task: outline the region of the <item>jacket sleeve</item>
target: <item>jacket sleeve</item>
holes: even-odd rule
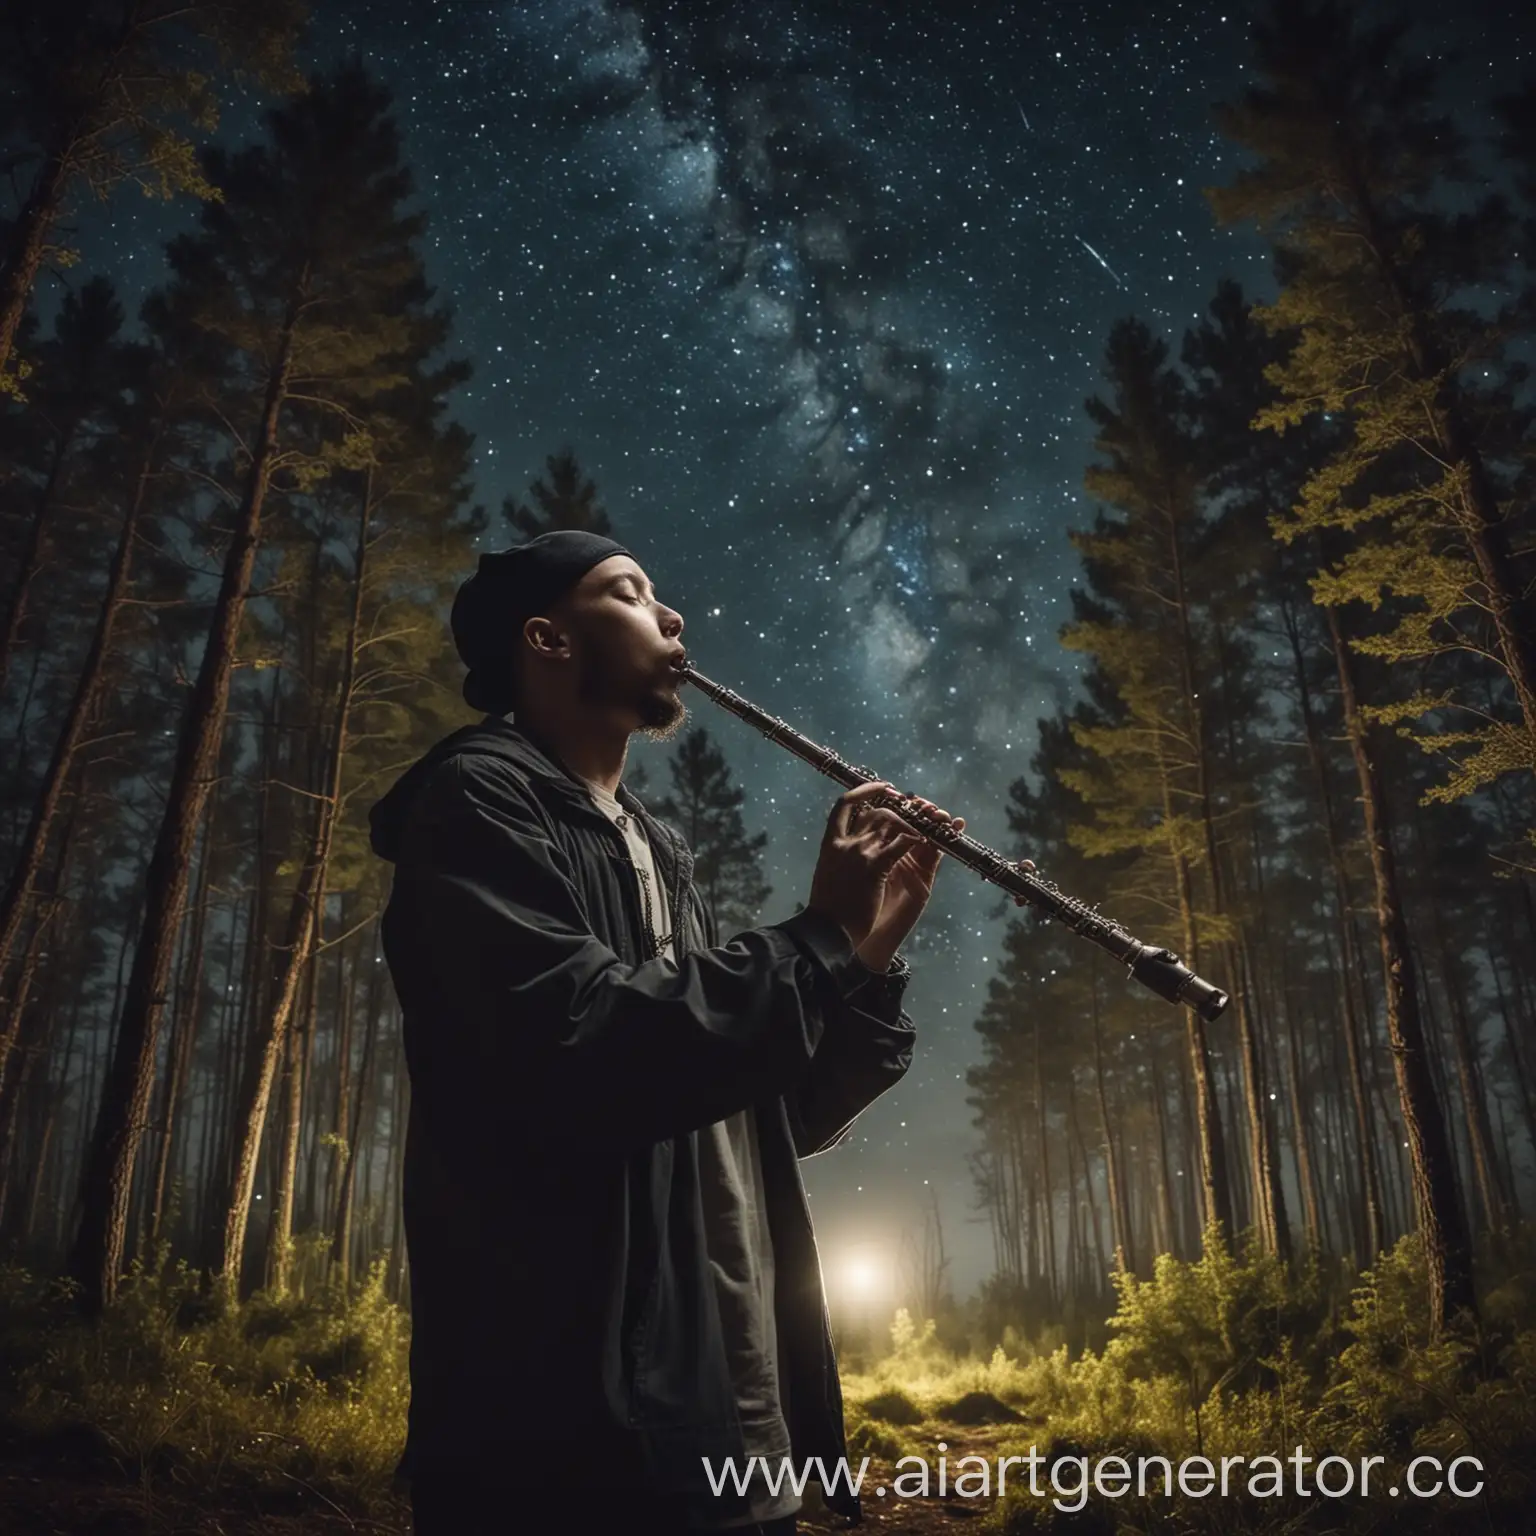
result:
[[[728,944],[631,966],[596,936],[581,898],[576,874],[538,803],[514,769],[483,755],[463,754],[441,765],[424,784],[402,847],[399,872],[411,881],[412,942],[429,957],[431,988],[450,1005],[439,1015],[455,1035],[444,1070],[493,1072],[508,1108],[543,1138],[647,1144],[712,1123],[791,1083],[814,1057],[828,1014],[868,975],[840,925],[824,914],[804,910],[779,924],[740,932]]]
[[[832,1149],[846,1140],[859,1113],[904,1076],[911,1062],[916,1029],[900,1004],[906,978],[865,972],[866,979],[829,1014],[818,1051],[784,1096],[797,1155],[803,1158]]]
[[[851,991],[828,1011],[822,1040],[813,1057],[782,1095],[797,1155],[803,1159],[846,1142],[858,1115],[909,1070],[916,1029],[900,1004],[911,973],[905,958],[900,955],[884,975],[872,972],[855,958],[856,980]],[[708,943],[718,943],[717,917],[708,902],[699,897]]]

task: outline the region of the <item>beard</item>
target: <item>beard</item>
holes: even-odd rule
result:
[[[675,736],[689,718],[688,708],[679,695],[679,684],[629,680],[632,663],[628,654],[609,656],[599,648],[585,650],[581,661],[577,692],[581,704],[599,708],[623,708],[639,716],[638,732],[651,741],[664,742]]]
[[[655,742],[665,742],[676,736],[690,716],[687,706],[677,694],[662,688],[642,702],[640,734]]]

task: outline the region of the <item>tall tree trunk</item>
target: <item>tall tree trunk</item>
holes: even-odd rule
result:
[[[154,1172],[149,1231],[151,1249],[162,1239],[166,1194],[182,1100],[187,1087],[200,1012],[203,960],[213,855],[213,834],[219,797],[217,783],[210,795],[204,821],[203,844],[189,945],[180,981],[173,1018]]]
[[[1364,1202],[1354,1175],[1359,1159],[1348,1154],[1353,1134],[1337,1085],[1346,1080],[1336,1029],[1325,1029],[1316,1011],[1309,1007],[1290,1015],[1299,1037],[1305,1031],[1306,1038],[1299,1040],[1298,1049],[1304,1062],[1310,1058],[1334,1089],[1319,1096],[1321,1119],[1321,1145],[1329,1151],[1315,1160],[1319,1189],[1322,1248],[1329,1253],[1358,1253],[1363,1246]],[[1330,1167],[1335,1175],[1331,1188],[1327,1177]]]
[[[1102,1050],[1097,965],[1090,961],[1091,1017],[1095,1095],[1100,1118],[1105,1154],[1108,1200],[1110,1206],[1116,1268],[1134,1270],[1135,1262],[1125,1201],[1126,1194],[1107,1098]]]
[[[1182,1248],[1173,1198],[1173,1176],[1170,1162],[1163,1080],[1159,1069],[1155,1040],[1149,1044],[1149,1059],[1152,1082],[1152,1101],[1158,1146],[1158,1172],[1157,1195],[1159,1216],[1166,1235],[1168,1251],[1178,1253]]]
[[[1186,587],[1180,517],[1167,516],[1170,569],[1174,587],[1172,601],[1178,629],[1181,682],[1195,782],[1193,796],[1201,821],[1213,910],[1220,917],[1228,916],[1221,864],[1214,828],[1204,713],[1200,703],[1196,669],[1196,648]],[[1267,1125],[1260,1103],[1260,1085],[1247,988],[1238,974],[1235,987],[1240,1051],[1243,1063],[1254,1218],[1266,1247],[1274,1252],[1281,1240],[1273,1202],[1275,1179]],[[1228,1241],[1233,1236],[1230,1206],[1223,1225]],[[1233,945],[1225,944],[1221,947],[1232,970]]]
[[[390,1263],[388,1294],[398,1303],[405,1293],[407,1257],[404,1238],[401,1176],[409,1115],[409,1084],[401,1046],[397,1015],[391,1010],[396,1026],[391,1037],[393,1041],[392,1063],[391,1135],[389,1149],[389,1180],[391,1216]]]
[[[267,1234],[267,1287],[275,1296],[287,1295],[292,1283],[294,1199],[304,1096],[304,1062],[303,1039],[313,1026],[300,1020],[284,1032],[281,1133],[275,1152],[275,1193]],[[317,957],[311,954],[311,969]]]
[[[1520,1031],[1503,983],[1497,956],[1490,952],[1489,959],[1490,976],[1494,984],[1496,1001],[1503,1027],[1504,1042],[1528,1144],[1536,1150],[1536,1115],[1533,1111],[1531,1084],[1519,1038]],[[1515,1213],[1519,1214],[1518,1181],[1512,1181],[1511,1188]]]
[[[1451,1046],[1474,1180],[1488,1229],[1497,1243],[1509,1235],[1510,1214],[1495,1152],[1482,1071],[1466,1006],[1467,985],[1456,950],[1447,931],[1437,891],[1430,890],[1425,903],[1449,1013]],[[1415,801],[1411,813],[1416,843],[1423,854],[1427,852],[1428,832],[1421,807]]]
[[[1298,1175],[1308,1244],[1315,1251],[1322,1247],[1321,1215],[1311,1138],[1310,1121],[1304,1108],[1301,1087],[1301,1062],[1295,1020],[1288,1020],[1285,1032],[1287,1054],[1288,1082]]]
[[[1457,370],[1440,339],[1433,334],[1429,312],[1415,296],[1409,278],[1394,254],[1373,191],[1356,176],[1348,184],[1369,252],[1403,322],[1408,364],[1405,372],[1417,382],[1435,385],[1435,395],[1426,407],[1436,445],[1435,459],[1446,468],[1461,471],[1459,491],[1444,502],[1455,518],[1481,576],[1483,605],[1493,620],[1502,664],[1513,688],[1528,734],[1536,742],[1536,624],[1527,581],[1510,549],[1509,526],[1501,512],[1497,488],[1460,395]]]
[[[261,877],[258,873],[257,890],[229,902],[229,942],[224,950],[224,993],[217,1016],[217,1047],[207,1089],[207,1106],[197,1163],[198,1184],[197,1219],[191,1229],[199,1234],[198,1263],[203,1270],[214,1270],[218,1263],[218,1229],[223,1218],[229,1186],[229,1098],[224,1085],[237,1076],[235,1042],[240,1035],[241,1009],[250,993],[250,954],[257,946],[255,935],[261,907]],[[260,821],[257,840],[260,849]],[[258,851],[258,872],[262,868]]]
[[[1366,1227],[1365,1253],[1358,1256],[1362,1268],[1375,1262],[1385,1244],[1379,1168],[1360,1045],[1361,1021],[1357,1014],[1354,977],[1363,977],[1363,967],[1359,964],[1350,914],[1347,874],[1320,730],[1308,681],[1297,616],[1288,603],[1282,603],[1282,613],[1291,649],[1309,761],[1322,811],[1322,822],[1330,864],[1335,908],[1343,957],[1343,971],[1339,992],[1360,1159]]]
[[[46,253],[49,236],[62,211],[65,191],[72,168],[71,154],[59,150],[48,155],[10,231],[0,272],[0,379],[10,373],[17,335]]]
[[[1196,682],[1194,641],[1183,572],[1183,554],[1175,521],[1170,542],[1181,647],[1182,680],[1194,760],[1195,781],[1194,798],[1200,819],[1213,911],[1231,923],[1240,941],[1227,940],[1218,947],[1233,978],[1245,1121],[1248,1129],[1247,1157],[1252,1220],[1267,1251],[1289,1257],[1289,1237],[1281,1212],[1277,1164],[1263,1103],[1263,1071],[1256,1044],[1251,979],[1245,975],[1240,961],[1241,919],[1229,913],[1225,878],[1214,823],[1205,723]]]
[[[354,566],[353,600],[344,648],[324,783],[316,801],[314,827],[304,866],[291,902],[283,948],[285,960],[252,1057],[237,1122],[241,1129],[224,1229],[224,1243],[220,1270],[230,1284],[238,1287],[258,1155],[278,1056],[292,1017],[300,976],[320,937],[326,876],[334,831],[341,806],[342,775],[349,744],[349,724],[360,645],[373,488],[371,472],[365,477]]]
[[[100,688],[115,625],[129,597],[133,548],[159,450],[161,432],[158,427],[143,460],[124,520],[90,645],[80,668],[70,706],[55,745],[0,904],[0,977],[22,922],[33,883],[41,867],[51,830]],[[11,1020],[7,1017],[0,1025],[0,1075],[12,1042]]]
[[[363,1025],[362,1053],[356,1078],[356,1098],[351,1120],[355,1130],[347,1145],[340,1183],[340,1195],[332,1251],[333,1263],[342,1285],[347,1288],[352,1282],[352,1234],[357,1162],[361,1152],[363,1115],[369,1091],[382,1001],[380,975],[382,968],[376,965],[370,978]]]
[[[1236,945],[1222,946],[1229,957],[1229,967],[1237,982],[1235,998],[1245,1111],[1249,1140],[1248,1154],[1254,1219],[1264,1249],[1288,1262],[1292,1247],[1279,1183],[1280,1172],[1265,1104],[1266,1080],[1254,1030],[1249,977]]]
[[[1488,1229],[1497,1244],[1503,1242],[1510,1232],[1510,1214],[1495,1148],[1481,1071],[1463,998],[1448,986],[1448,1007],[1450,1018],[1450,1033],[1459,1092],[1462,1101],[1474,1176]],[[1454,977],[1453,961],[1446,955],[1445,966]]]
[[[23,1112],[26,1106],[28,1084],[46,1047],[50,1001],[45,992],[40,1006],[25,1010],[25,1023],[15,1065],[0,1089],[0,1233],[9,1238],[13,1223],[9,1220],[13,1170],[22,1130]],[[29,947],[29,958],[43,947],[56,912],[51,905],[45,920],[38,925]]]
[[[1025,1282],[1032,1298],[1036,1292],[1041,1277],[1039,1199],[1039,1169],[1032,1159],[1029,1164],[1027,1203]],[[1023,1158],[1018,1158],[1022,1177]]]
[[[63,1111],[80,1031],[80,1018],[83,1011],[84,986],[76,986],[71,1002],[63,1052],[57,1078],[48,1083],[47,1104],[42,1132],[34,1159],[34,1167],[21,1228],[22,1251],[30,1251],[40,1212],[52,1188],[51,1165],[63,1160],[52,1155],[54,1147],[61,1143]],[[40,1247],[51,1255],[55,1247],[54,1229],[58,1226],[56,1201],[47,1242]],[[77,934],[87,933],[89,914],[75,924]]]
[[[1071,1135],[1076,1145],[1083,1169],[1086,1198],[1096,1266],[1093,1271],[1093,1294],[1095,1298],[1103,1294],[1105,1277],[1110,1272],[1104,1249],[1101,1220],[1097,1198],[1094,1188],[1093,1165],[1088,1153],[1076,1107],[1076,1076],[1069,1079],[1069,1096],[1068,1105]],[[1088,1258],[1086,1237],[1084,1243],[1084,1259]]]
[[[146,876],[141,934],[81,1188],[82,1217],[69,1268],[82,1286],[81,1301],[86,1312],[97,1312],[115,1300],[122,1263],[135,1164],[151,1101],[161,1016],[165,1008],[179,927],[184,912],[196,839],[212,781],[217,773],[236,651],[261,535],[261,521],[278,444],[279,422],[287,394],[296,319],[291,309],[278,341],[246,485],[228,549],[208,637],[182,729],[166,807]]]
[[[1389,808],[1379,768],[1370,750],[1366,728],[1357,700],[1353,663],[1334,608],[1325,608],[1338,669],[1346,726],[1359,781],[1367,841],[1376,891],[1376,914],[1381,949],[1388,1032],[1412,1169],[1415,1215],[1427,1266],[1430,1331],[1436,1336],[1458,1311],[1476,1312],[1470,1237],[1456,1186],[1453,1156],[1440,1103],[1435,1091],[1419,1009],[1414,958],[1402,904]]]
[[[329,1150],[329,1168],[326,1183],[325,1210],[329,1225],[334,1229],[340,1198],[340,1180],[347,1147],[352,1134],[349,1110],[352,1087],[353,1022],[355,1007],[356,978],[355,969],[344,962],[338,964],[337,1033],[335,1068],[335,1093],[332,1111],[332,1138]],[[342,925],[345,931],[345,910]]]
[[[1183,1009],[1195,1099],[1201,1189],[1203,1197],[1202,1225],[1218,1224],[1224,1242],[1232,1240],[1233,1221],[1224,1137],[1204,1019],[1192,1008]],[[1184,953],[1191,968],[1198,972],[1200,948],[1189,865],[1181,852],[1173,851],[1176,893],[1183,927]],[[1165,819],[1170,826],[1174,823],[1173,789],[1166,766],[1160,764]]]
[[[1043,1223],[1043,1257],[1047,1298],[1054,1303],[1056,1297],[1057,1259],[1053,1186],[1049,1143],[1048,1122],[1044,1092],[1041,1057],[1039,1013],[1035,1011],[1033,1032],[1033,1078],[1037,1140],[1037,1164],[1041,1178]]]
[[[1075,1314],[1075,1305],[1083,1272],[1079,1261],[1082,1241],[1078,1185],[1078,1149],[1074,1144],[1070,1103],[1064,1116],[1063,1139],[1066,1165],[1065,1182],[1066,1210],[1064,1274],[1062,1278],[1060,1315],[1068,1319]]]
[[[7,592],[3,619],[0,619],[0,686],[4,685],[9,675],[10,662],[17,645],[26,614],[31,585],[40,568],[45,533],[69,451],[77,429],[74,424],[57,435],[43,485],[40,489],[12,585]]]

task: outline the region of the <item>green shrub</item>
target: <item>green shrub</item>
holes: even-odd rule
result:
[[[851,1404],[845,1411],[845,1432],[848,1456],[854,1463],[866,1456],[881,1457],[895,1461],[903,1456],[923,1453],[920,1444],[903,1435],[892,1425],[865,1416]]]
[[[1433,1342],[1427,1337],[1423,1255],[1410,1237],[1343,1289],[1344,1269],[1304,1259],[1292,1272],[1248,1243],[1231,1250],[1212,1240],[1197,1260],[1158,1259],[1150,1279],[1121,1276],[1104,1346],[1076,1354],[1040,1329],[1032,1346],[1016,1329],[984,1359],[944,1353],[931,1328],[898,1315],[891,1353],[845,1384],[864,1424],[889,1405],[909,1403],[927,1419],[997,1425],[997,1407],[1017,1412],[1021,1422],[1000,1425],[988,1455],[1041,1453],[1046,1468],[1055,1457],[1191,1457],[1287,1456],[1299,1445],[1313,1458],[1384,1456],[1397,1471],[1414,1455],[1476,1455],[1486,1471],[1487,1489],[1475,1505],[1457,1499],[1361,1501],[1251,1494],[1241,1471],[1226,1498],[1164,1497],[1160,1480],[1147,1496],[1104,1500],[1091,1495],[1081,1512],[1062,1511],[1012,1482],[996,1518],[1004,1533],[1125,1531],[1278,1533],[1401,1530],[1432,1534],[1459,1520],[1498,1530],[1529,1530],[1536,1452],[1536,1328],[1531,1327],[1532,1266],[1522,1259],[1488,1296],[1481,1327],[1453,1327]],[[878,1443],[876,1430],[860,1428],[861,1443]]]
[[[1398,1466],[1416,1454],[1477,1456],[1489,1486],[1477,1509],[1446,1499],[1367,1505],[1320,1499],[1129,1497],[1067,1513],[1011,1488],[996,1516],[1005,1532],[1102,1531],[1275,1533],[1397,1529],[1426,1533],[1475,1516],[1483,1529],[1523,1530],[1536,1452],[1536,1329],[1531,1322],[1532,1267],[1513,1245],[1510,1271],[1488,1293],[1481,1323],[1429,1339],[1425,1326],[1423,1253],[1406,1238],[1343,1292],[1332,1273],[1307,1262],[1295,1274],[1247,1244],[1230,1251],[1214,1241],[1197,1261],[1159,1258],[1150,1279],[1122,1276],[1102,1347],[1073,1353],[1060,1331],[1006,1332],[988,1356],[947,1350],[934,1320],[896,1314],[888,1354],[842,1376],[850,1457],[934,1456],[946,1423],[973,1426],[992,1454],[1075,1456],[1254,1457],[1304,1446],[1310,1455],[1384,1456]],[[385,1296],[381,1266],[351,1295],[319,1286],[310,1296],[257,1296],[237,1306],[186,1269],[160,1264],[132,1275],[115,1307],[95,1325],[78,1319],[70,1285],[0,1267],[0,1403],[10,1430],[73,1462],[109,1460],[138,1477],[169,1475],[190,1486],[307,1487],[360,1510],[381,1502],[403,1441],[408,1386],[406,1317]]]
[[[351,1297],[331,1289],[305,1300],[258,1296],[238,1307],[204,1286],[186,1266],[136,1270],[125,1282],[116,1305],[94,1324],[77,1317],[67,1285],[42,1282],[18,1270],[0,1271],[0,1347],[9,1354],[3,1409],[12,1431],[55,1447],[85,1426],[121,1469],[136,1476],[174,1468],[179,1479],[212,1487],[228,1482],[292,1487],[295,1479],[358,1505],[367,1505],[389,1485],[403,1442],[408,1389],[406,1319],[384,1294],[381,1265]]]

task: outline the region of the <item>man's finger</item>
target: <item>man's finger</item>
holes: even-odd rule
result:
[[[919,833],[905,833],[893,837],[880,848],[873,857],[872,862],[875,868],[883,872],[887,872],[917,843],[924,840]]]
[[[904,819],[893,810],[865,808],[858,812],[852,828],[855,835],[874,834],[878,839],[909,834],[912,830]]]
[[[834,802],[829,819],[838,836],[849,836],[851,822],[855,812],[867,801],[883,792],[894,789],[889,781],[872,781],[849,790]]]

